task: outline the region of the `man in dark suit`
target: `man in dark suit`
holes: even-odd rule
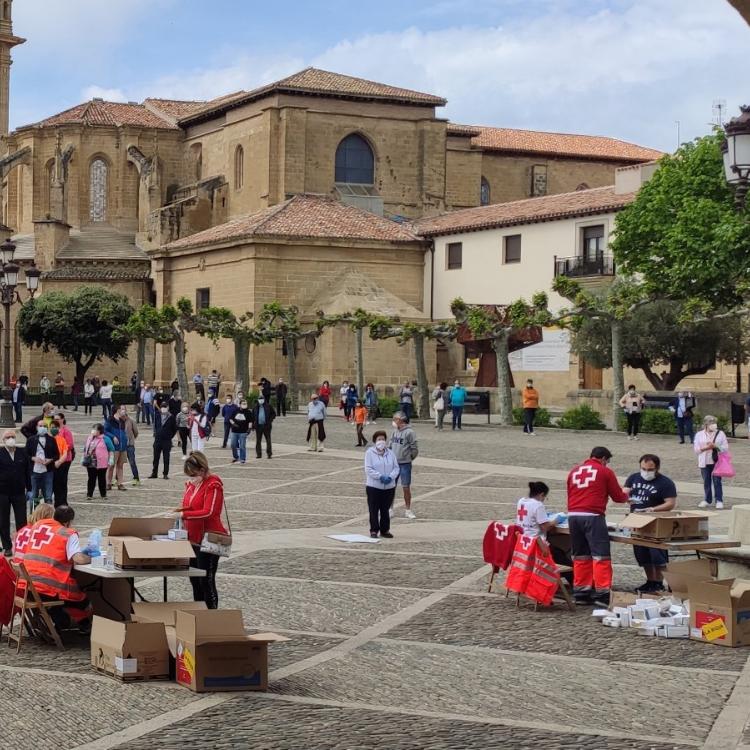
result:
[[[56,441],[48,432],[45,418],[40,418],[37,423],[36,433],[29,438],[26,445],[26,450],[31,472],[31,482],[32,504],[34,504],[40,491],[45,502],[52,503],[53,489],[54,464],[60,457]]]
[[[286,401],[288,392],[288,388],[283,379],[279,378],[276,388],[277,415],[285,417],[286,415]]]
[[[26,492],[31,489],[30,465],[26,451],[23,447],[16,447],[16,438],[14,429],[8,429],[3,434],[0,450],[0,538],[5,556],[9,558],[12,554],[12,538],[10,532],[10,513],[12,507],[16,531],[27,524],[26,501]]]
[[[265,435],[267,456],[270,460],[272,456],[272,444],[271,437],[272,423],[276,416],[276,412],[261,392],[253,409],[252,423],[256,433],[256,458],[262,458],[262,440]]]

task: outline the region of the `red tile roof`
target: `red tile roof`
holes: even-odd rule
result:
[[[481,134],[481,128],[472,126],[461,125],[449,122],[447,125],[447,136],[466,136],[473,137]]]
[[[659,151],[609,137],[545,132],[519,129],[478,126],[462,126],[451,123],[449,127],[449,134],[452,129],[471,127],[479,132],[472,140],[472,144],[486,151],[494,151],[538,154],[624,162],[641,162],[659,159],[664,153]]]
[[[425,93],[375,82],[360,78],[322,70],[311,67],[280,80],[241,94],[226,101],[210,101],[205,108],[183,118],[183,123],[187,124],[194,119],[201,119],[209,115],[214,116],[234,106],[238,106],[274,93],[292,93],[385,101],[434,107],[443,106],[447,103],[444,98]]]
[[[412,227],[416,233],[425,237],[452,234],[563,219],[580,216],[597,214],[620,210],[632,202],[636,193],[615,194],[613,186],[609,186],[572,192],[460,210],[422,219],[414,223]]]
[[[246,240],[257,237],[315,238],[401,243],[417,242],[421,239],[403,225],[361,209],[346,205],[328,196],[305,194],[299,194],[277,205],[205,230],[173,242],[164,247],[169,250],[197,247],[230,241]]]
[[[34,128],[51,127],[69,124],[78,124],[92,126],[130,126],[163,129],[177,129],[175,125],[152,111],[142,104],[113,102],[96,99],[83,103],[31,125],[25,126]]]
[[[206,101],[184,100],[174,100],[151,97],[144,100],[143,105],[152,111],[155,110],[172,118],[178,119],[186,116],[198,110],[206,105]]]

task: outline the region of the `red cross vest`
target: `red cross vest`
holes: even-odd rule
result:
[[[550,605],[560,583],[560,575],[549,551],[539,545],[538,538],[521,535],[517,540],[510,568],[505,583],[507,589],[523,595],[544,605]]]
[[[68,561],[66,548],[68,539],[76,532],[51,519],[45,519],[34,525],[23,553],[23,562],[39,594],[70,601],[83,601],[85,596],[72,576],[73,563]],[[25,583],[22,579],[19,583],[19,588],[25,588]]]
[[[23,561],[25,552],[34,527],[30,524],[23,527],[18,531],[14,540],[13,554],[12,559],[13,563],[18,564]]]
[[[512,524],[506,525],[497,521],[493,521],[488,526],[483,539],[483,552],[484,562],[506,571],[511,562],[516,542],[516,537],[520,531],[518,527]]]

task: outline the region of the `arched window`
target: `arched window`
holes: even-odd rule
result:
[[[243,186],[244,182],[244,150],[242,146],[238,145],[235,150],[234,169],[234,186],[236,190],[240,190]]]
[[[488,181],[485,177],[482,177],[480,187],[480,205],[484,206],[490,204],[491,200],[491,194],[490,185]]]
[[[91,162],[90,171],[90,184],[89,189],[90,211],[90,220],[93,222],[105,222],[107,218],[108,174],[108,164],[101,158],[96,158]]]
[[[335,183],[350,183],[370,185],[374,184],[374,157],[371,147],[363,137],[357,134],[351,134],[340,142],[335,154]]]

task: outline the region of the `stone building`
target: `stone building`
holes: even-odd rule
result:
[[[450,124],[436,111],[447,102],[438,96],[311,68],[250,91],[241,91],[206,102],[149,98],[140,103],[117,103],[94,99],[7,134],[10,49],[24,41],[12,32],[12,3],[0,3],[0,171],[2,220],[18,244],[18,260],[36,263],[43,273],[40,291],[99,283],[127,294],[133,305],[173,303],[181,296],[244,313],[271,299],[298,303],[309,314],[323,292],[347,277],[376,285],[365,293],[372,305],[388,302],[412,318],[429,314],[425,301],[426,245],[406,229],[403,222],[468,207],[610,184],[616,168],[654,159],[659,152],[613,139]],[[331,355],[310,358],[310,381],[351,373],[345,332],[318,344]],[[192,370],[217,360],[230,371],[231,349],[223,344],[217,353],[198,340],[190,340],[187,366]],[[60,365],[52,357],[20,350],[16,340],[13,370],[26,370],[33,380]],[[408,350],[393,346],[382,382],[395,382],[411,369]],[[146,378],[172,379],[170,353],[149,350]],[[259,351],[253,376],[283,376],[281,355]],[[123,377],[134,368],[134,356],[116,366],[102,367]],[[290,234],[264,231],[284,225]]]

